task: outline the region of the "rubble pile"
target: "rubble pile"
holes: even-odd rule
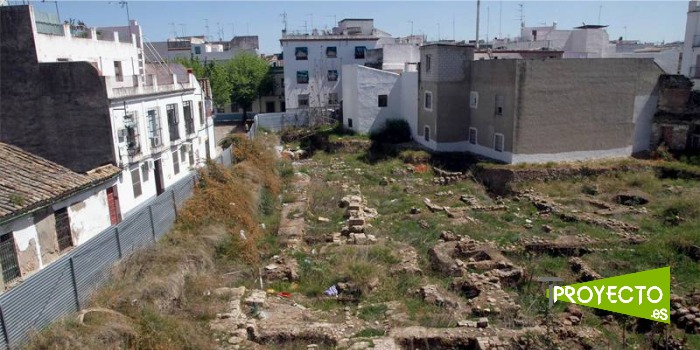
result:
[[[498,278],[493,276],[490,277],[484,274],[473,273],[469,273],[462,277],[455,278],[450,285],[450,289],[467,299],[467,306],[471,308],[471,312],[473,316],[481,317],[492,316],[502,316],[517,319],[521,308],[510,294],[503,290]]]
[[[671,309],[670,313],[671,321],[680,328],[689,333],[700,333],[700,309],[698,305],[688,307],[683,303],[683,299],[675,295],[671,295]]]
[[[593,248],[590,247],[598,242],[597,241],[589,237],[582,235],[566,235],[557,237],[555,240],[550,240],[537,237],[533,237],[529,239],[522,239],[520,242],[526,251],[541,254],[548,254],[554,256],[571,256],[578,257],[592,252]]]
[[[453,310],[462,308],[462,304],[457,299],[450,296],[439,288],[437,285],[427,285],[422,287],[416,292],[422,300],[429,304],[435,305],[441,307],[451,309]]]
[[[471,270],[484,271],[486,276],[498,279],[498,281],[508,285],[514,285],[518,283],[524,275],[524,269],[515,265],[498,250],[495,246],[490,243],[483,243],[467,238],[463,238],[458,241],[451,241],[439,243],[432,247],[428,252],[431,264],[434,269],[450,276],[464,276]],[[444,235],[450,235],[446,231]]]
[[[362,245],[369,244],[373,244],[377,242],[376,236],[370,234],[366,234],[365,230],[368,225],[367,220],[375,218],[378,214],[376,209],[367,207],[365,201],[361,195],[349,195],[342,198],[339,202],[339,206],[346,209],[345,217],[346,219],[346,225],[342,228],[340,232],[332,233],[327,237],[327,242],[334,243],[341,243]]]
[[[578,274],[577,281],[580,282],[587,282],[604,278],[591,268],[581,258],[577,257],[572,257],[569,261],[570,266],[572,271]]]
[[[435,176],[433,179],[433,184],[446,185],[463,180],[468,178],[467,174],[460,172],[450,172],[434,167]]]
[[[422,275],[423,271],[418,265],[418,255],[416,251],[412,246],[408,245],[401,245],[401,247],[397,249],[397,255],[401,261],[390,269],[390,273],[393,277],[398,274],[403,273],[414,275]]]
[[[266,281],[289,281],[287,282],[297,281],[299,277],[298,272],[299,266],[297,260],[293,258],[284,256],[274,256],[271,263],[265,266],[263,272],[263,276]]]

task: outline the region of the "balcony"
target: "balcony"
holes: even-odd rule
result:
[[[164,79],[159,79],[154,75],[140,75],[124,76],[121,82],[115,76],[104,76],[105,83],[108,98],[113,99],[125,98],[134,96],[155,94],[195,89],[196,83],[194,76],[190,74],[186,77],[173,74]]]

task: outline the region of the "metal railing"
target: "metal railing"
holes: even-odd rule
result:
[[[162,194],[150,200],[139,209],[132,213],[119,224],[109,227],[87,242],[72,249],[66,254],[4,293],[0,297],[0,349],[11,349],[18,348],[29,340],[30,334],[39,331],[61,317],[80,310],[87,305],[93,293],[109,279],[112,267],[118,261],[143,248],[153,245],[161,237],[167,233],[176,220],[178,208],[192,195],[197,176],[191,175],[171,186]],[[5,279],[11,281],[20,276],[12,238],[0,243],[0,259]],[[214,161],[227,166],[232,164],[231,147]]]

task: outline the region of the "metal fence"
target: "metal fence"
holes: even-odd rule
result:
[[[280,113],[271,113],[259,114],[255,116],[254,121],[256,128],[263,128],[273,132],[276,132],[288,127],[293,127],[308,126],[310,121],[309,113],[303,110],[298,112]]]
[[[143,208],[132,214],[119,224],[108,228],[84,244],[77,247],[0,296],[0,349],[14,349],[26,342],[32,332],[37,332],[62,316],[81,310],[88,302],[93,292],[109,278],[112,266],[123,258],[142,248],[152,245],[171,228],[177,218],[177,210],[192,193],[196,182],[194,174],[173,185],[165,192],[149,201]]]

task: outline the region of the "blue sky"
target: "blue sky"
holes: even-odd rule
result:
[[[429,40],[441,39],[473,39],[475,35],[476,1],[387,1],[383,2],[367,1],[214,1],[128,1],[130,17],[137,20],[143,27],[145,39],[155,41],[165,40],[176,31],[178,35],[206,35],[205,25],[208,18],[210,37],[218,39],[218,27],[223,28],[224,38],[231,39],[234,29],[236,35],[259,35],[261,53],[273,53],[280,51],[279,38],[283,27],[281,13],[287,12],[288,31],[302,31],[306,28],[331,28],[335,19],[352,18],[374,18],[376,27],[395,35],[410,35],[412,25],[414,34],[426,34]],[[596,24],[600,13],[600,22],[607,25],[611,39],[627,34],[626,38],[654,42],[683,40],[686,20],[687,1],[481,1],[480,37],[484,38],[487,32],[490,38],[500,35],[513,37],[519,35],[520,17],[519,4],[523,3],[523,13],[526,26],[549,24],[556,20],[559,29],[567,29],[583,24]],[[127,24],[127,11],[114,1],[58,1],[58,7],[62,21],[71,18],[84,21],[88,26],[110,26]],[[31,1],[34,6],[46,12],[56,12],[55,4],[51,2]]]

